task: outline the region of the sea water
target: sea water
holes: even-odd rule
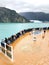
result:
[[[40,28],[45,27],[49,27],[49,23],[0,23],[0,40],[5,38],[6,36],[7,38],[10,37],[12,35],[13,35],[25,29],[34,28],[38,28],[39,27]]]

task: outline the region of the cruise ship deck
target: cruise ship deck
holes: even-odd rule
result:
[[[10,61],[10,59],[7,58],[6,56],[0,52],[0,65],[49,65],[49,30],[46,30],[45,34],[43,33],[43,29],[40,34],[36,34],[34,35],[32,34],[32,32],[25,33],[24,35],[21,36],[10,45],[12,46],[15,47],[15,50],[13,52],[14,53],[14,57],[15,59],[13,60],[13,62],[12,61]],[[34,39],[34,38],[36,38]],[[14,53],[15,52],[15,53]]]

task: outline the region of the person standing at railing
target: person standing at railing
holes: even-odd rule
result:
[[[43,39],[45,36],[46,31],[45,29],[42,37]]]
[[[9,42],[8,41],[7,37],[6,39],[5,37],[5,43]]]

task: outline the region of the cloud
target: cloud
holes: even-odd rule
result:
[[[24,12],[29,11],[34,12],[32,11],[36,12],[41,11],[39,12],[44,12],[49,13],[49,0],[1,0],[0,5],[0,7],[4,7],[15,10],[18,12]]]

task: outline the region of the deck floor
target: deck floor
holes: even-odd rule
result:
[[[49,31],[47,30],[45,34],[42,34],[36,35],[36,41],[33,41],[33,34],[30,34],[30,33],[23,35],[25,36],[20,37],[20,39],[19,40],[14,42],[14,44],[17,43],[17,45],[15,47],[14,53],[15,51],[14,56],[14,61],[12,62],[1,53],[0,54],[0,65],[49,65]],[[44,35],[44,39],[43,37]]]
[[[0,65],[13,65],[13,64],[6,56],[5,57],[3,53],[0,53]]]

